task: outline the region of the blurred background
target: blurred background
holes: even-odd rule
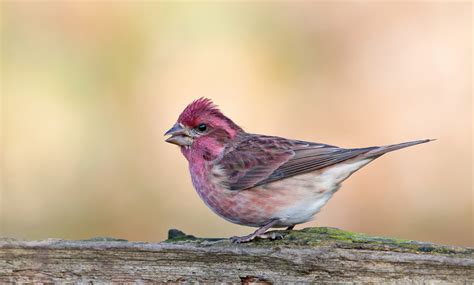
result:
[[[44,2],[2,1],[1,23],[2,133],[1,139],[2,163],[0,235],[28,239],[58,238],[81,239],[96,236],[110,236],[139,241],[165,240],[168,228],[177,228],[198,236],[224,237],[249,233],[255,229],[231,224],[212,213],[199,198],[192,186],[186,161],[177,147],[164,142],[163,133],[173,125],[182,109],[193,100],[202,96],[212,98],[226,114],[248,131],[349,147],[362,147],[435,137],[437,141],[388,154],[353,175],[313,221],[297,227],[328,226],[371,234],[459,245],[473,245],[472,138],[472,7],[470,2],[407,2],[399,3],[351,2],[247,3],[163,2]]]

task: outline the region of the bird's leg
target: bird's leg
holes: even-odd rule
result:
[[[292,230],[294,229],[295,225],[290,225],[292,226],[287,227],[286,231],[287,229],[287,231]]]
[[[269,222],[258,229],[253,233],[245,236],[239,237],[235,236],[230,238],[233,243],[242,243],[249,242],[258,237],[266,238],[275,239],[281,238],[281,236],[270,236],[264,235],[266,231],[276,224],[279,220],[278,219],[274,219]]]

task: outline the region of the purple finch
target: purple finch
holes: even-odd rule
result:
[[[165,141],[180,146],[181,151],[188,161],[193,185],[206,205],[218,215],[231,222],[242,225],[258,227],[255,232],[247,236],[231,238],[233,242],[248,242],[257,237],[265,237],[265,233],[269,228],[286,227],[291,230],[295,225],[310,221],[340,187],[342,182],[353,173],[375,159],[388,152],[431,141],[427,139],[391,145],[348,149],[325,144],[247,133],[230,119],[223,115],[210,99],[201,98],[188,105],[180,115],[176,123],[165,135],[172,135]]]

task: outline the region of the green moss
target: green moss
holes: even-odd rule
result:
[[[191,242],[198,243],[216,241],[225,240],[227,239],[217,238],[199,238],[192,235],[185,234],[185,233],[177,229],[170,229],[168,232],[168,239],[163,242],[170,243],[187,242]]]
[[[372,236],[360,233],[356,233],[328,227],[313,227],[300,230],[284,231],[274,231],[285,236],[280,240],[273,240],[257,239],[249,243],[237,245],[232,244],[228,239],[214,239],[198,238],[176,230],[170,231],[168,240],[165,242],[183,242],[207,245],[218,242],[220,246],[266,247],[279,247],[324,246],[329,246],[337,248],[347,248],[371,250],[405,252],[432,254],[447,254],[470,255],[474,254],[474,249],[450,246],[445,246],[402,239]]]

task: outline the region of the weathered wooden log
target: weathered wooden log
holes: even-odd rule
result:
[[[170,230],[170,238],[166,241],[158,243],[130,242],[123,240],[107,238],[95,238],[90,240],[74,241],[51,239],[40,241],[24,241],[6,238],[0,239],[0,282],[135,282],[139,283],[156,282],[189,282],[193,281],[216,282],[316,282],[383,282],[442,282],[465,283],[474,282],[474,248],[465,248],[389,238],[373,237],[362,234],[356,234],[332,228],[308,228],[297,231],[278,231],[285,236],[282,240],[259,240],[246,244],[232,244],[226,239],[207,239],[186,235],[176,230]]]

